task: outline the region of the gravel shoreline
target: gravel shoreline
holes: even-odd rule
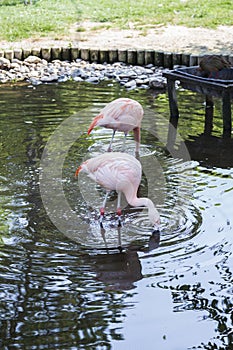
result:
[[[7,83],[24,81],[34,86],[44,83],[67,82],[65,81],[72,80],[78,82],[86,82],[94,84],[98,84],[103,80],[115,80],[121,85],[130,90],[135,88],[164,90],[166,87],[166,81],[162,75],[163,69],[156,67],[151,64],[144,66],[130,65],[120,62],[109,64],[90,63],[81,59],[77,59],[71,62],[58,60],[54,60],[49,62],[36,56],[29,56],[23,61],[16,59],[12,59],[12,61],[2,57],[0,59],[0,83]]]

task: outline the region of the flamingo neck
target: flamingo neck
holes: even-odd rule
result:
[[[160,220],[160,216],[152,201],[148,198],[143,197],[139,198],[136,195],[130,198],[126,198],[129,204],[135,207],[142,206],[144,206],[148,208],[148,215],[150,220],[153,225],[158,224],[159,224]]]

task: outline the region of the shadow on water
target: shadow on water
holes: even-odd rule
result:
[[[184,117],[179,121],[179,135],[174,150],[167,152],[166,143],[168,124],[168,102],[165,93],[155,97],[148,91],[125,91],[115,83],[104,82],[97,86],[73,83],[54,85],[41,85],[35,88],[26,85],[0,86],[1,163],[0,212],[1,243],[0,248],[0,329],[1,349],[92,349],[151,348],[155,346],[159,349],[230,349],[232,342],[232,281],[232,181],[231,140],[221,140],[221,119],[216,117],[213,136],[203,136],[203,109],[201,97],[193,93],[180,91]],[[111,134],[105,130],[96,130],[87,139],[86,131],[93,116],[108,102],[120,96],[126,96],[140,100],[146,112],[142,127],[142,137],[141,158],[143,173],[139,196],[149,196],[156,204],[161,214],[162,222],[160,234],[152,234],[146,210],[128,207],[125,202],[121,232],[124,248],[121,253],[116,249],[118,242],[114,211],[117,198],[112,194],[104,224],[108,249],[102,239],[98,221],[98,208],[105,193],[85,178],[77,182],[73,176],[76,168],[84,158],[104,151]],[[45,210],[46,205],[41,198],[41,156],[46,149],[47,178],[49,185],[48,194],[55,193],[51,199],[52,211]],[[59,128],[73,115],[75,124],[67,125],[65,134],[59,135]],[[134,139],[129,135],[127,142],[127,152],[134,153]],[[51,135],[55,135],[58,144],[55,149],[47,147]],[[114,151],[121,148],[121,135],[117,135]],[[184,155],[184,149],[188,156],[185,161],[174,155],[178,151]],[[62,171],[58,172],[59,160],[64,156]],[[69,147],[71,135],[77,137]],[[64,200],[71,213],[66,211]],[[218,150],[222,152],[223,157],[219,157]],[[61,220],[62,230],[58,229]],[[56,190],[62,189],[62,194]]]
[[[202,164],[206,166],[225,168],[229,168],[232,167],[232,162],[233,156],[232,158],[233,146],[233,140],[229,138],[225,139],[210,135],[205,135],[203,134],[197,137],[192,137],[191,140],[185,142],[186,147],[187,147],[190,154],[191,158],[197,160]]]

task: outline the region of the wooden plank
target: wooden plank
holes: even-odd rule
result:
[[[231,115],[231,105],[230,94],[228,90],[226,89],[227,90],[223,90],[222,105],[223,126],[223,137],[231,137],[232,122]]]

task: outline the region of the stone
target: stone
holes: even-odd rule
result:
[[[128,82],[124,85],[126,87],[124,88],[131,89],[136,87],[136,81],[134,80],[132,80]]]
[[[12,64],[15,63],[19,65],[22,65],[23,64],[22,60],[20,60],[16,58],[15,57],[12,61]]]
[[[14,62],[12,63],[11,64],[11,70],[13,71],[17,71],[15,72],[20,71],[21,64],[20,66],[18,63]]]
[[[0,57],[0,69],[6,70],[4,69],[10,69],[11,65],[11,63],[9,59],[2,57]]]
[[[28,63],[30,64],[34,64],[41,63],[41,59],[37,56],[29,55],[31,56],[29,56],[23,61]]]
[[[75,76],[71,78],[73,79],[72,80],[76,81],[77,82],[82,82],[83,80],[81,77]]]
[[[149,87],[155,89],[164,90],[166,87],[166,83],[163,81],[159,80],[155,78],[153,78],[149,80]]]
[[[99,81],[98,77],[90,77],[86,79],[86,83],[87,82],[95,84],[99,83]]]
[[[60,75],[60,77],[59,75],[57,81],[61,83],[61,82],[65,82],[69,79],[68,76],[64,75]]]
[[[149,85],[145,84],[143,84],[138,87],[141,89],[149,89],[150,88]]]
[[[39,79],[31,78],[30,77],[29,81],[32,85],[36,86],[42,84],[42,83]]]
[[[50,82],[54,82],[58,80],[58,76],[55,74],[51,74],[53,75],[45,76],[44,76],[40,78],[41,82],[47,83]]]

